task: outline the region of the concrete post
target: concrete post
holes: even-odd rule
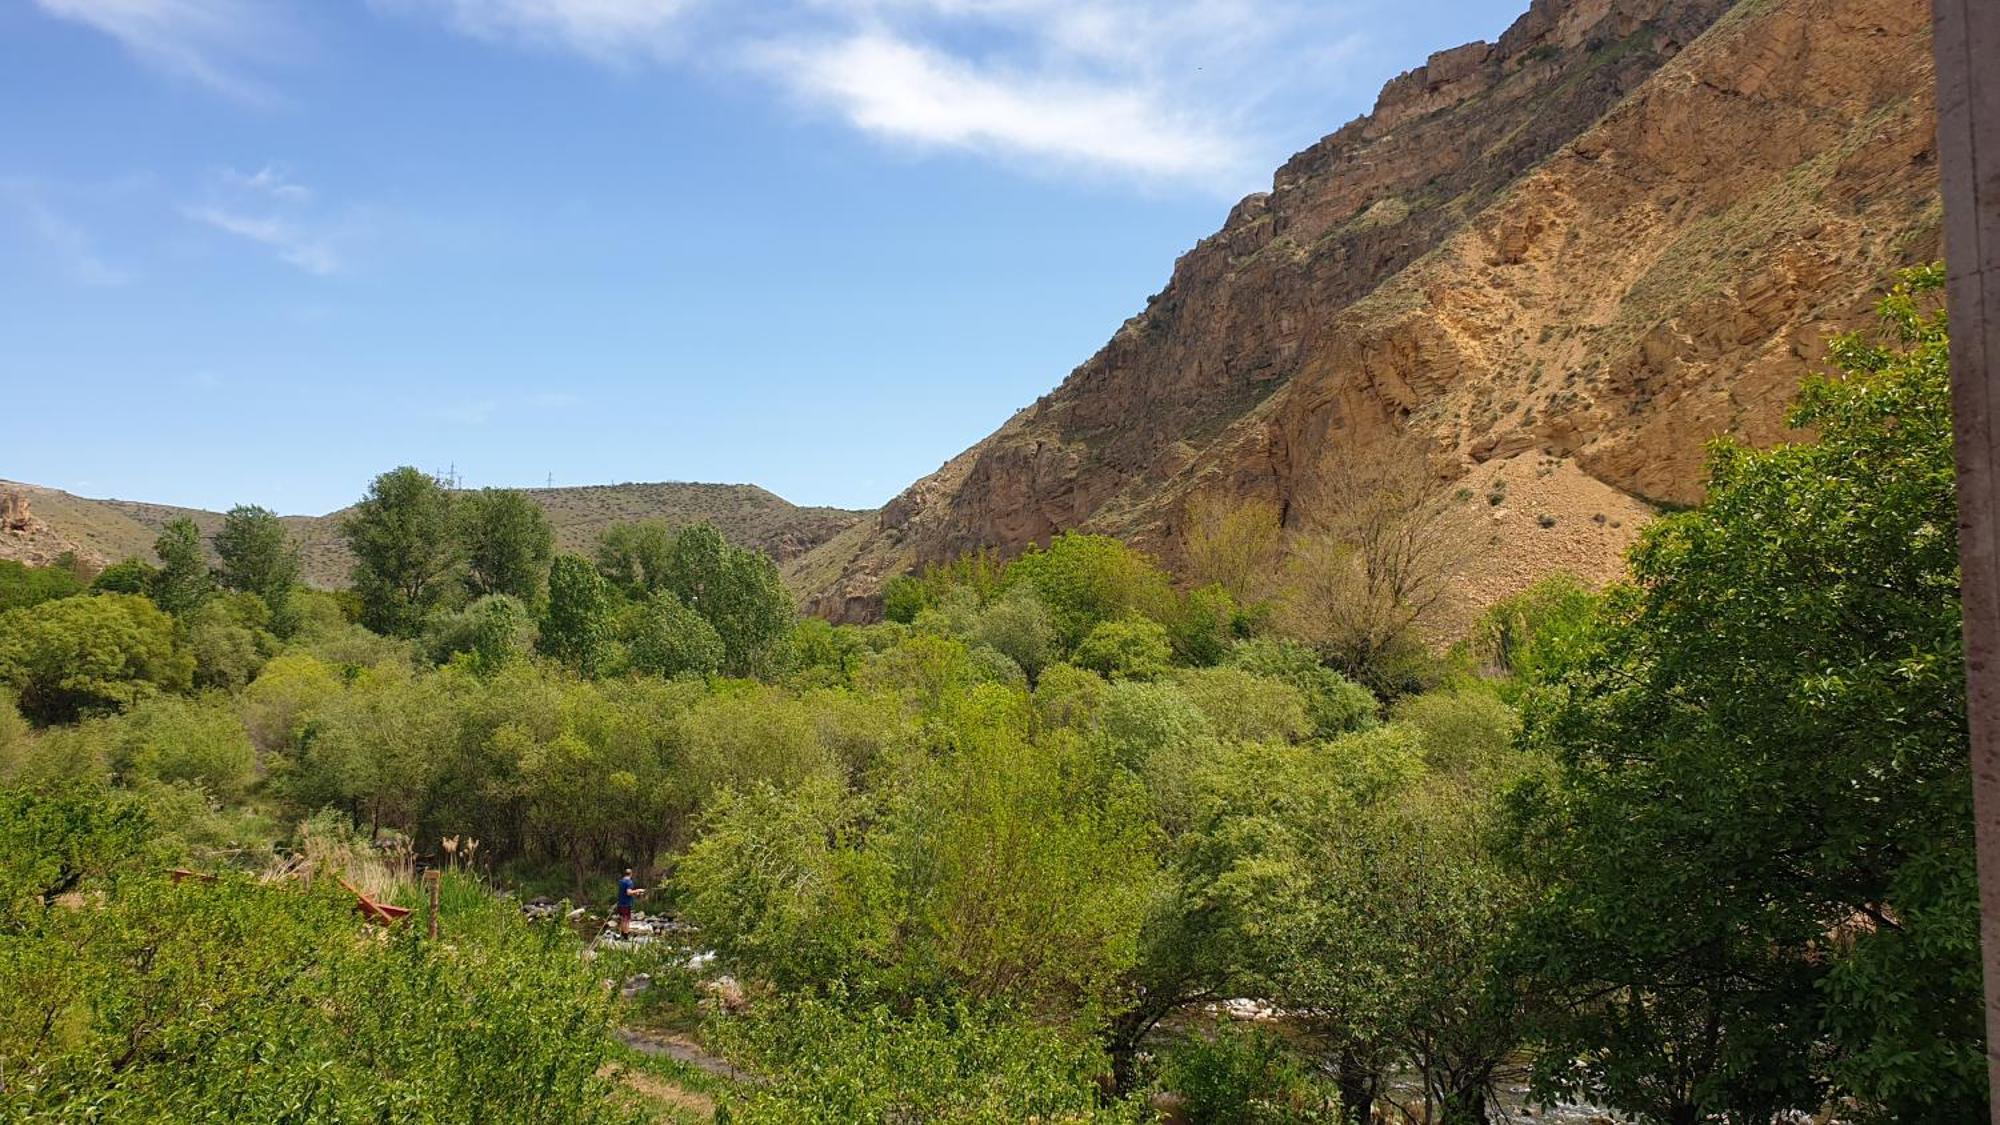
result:
[[[1937,63],[1940,161],[1945,209],[1945,237],[1958,474],[1965,641],[1980,886],[1989,1070],[1992,1091],[2000,1099],[2000,785],[2000,0],[1934,0],[1934,47]],[[2000,1100],[1995,1100],[1991,1120],[2000,1125]]]

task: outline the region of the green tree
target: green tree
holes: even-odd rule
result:
[[[240,505],[229,510],[213,542],[221,563],[217,575],[225,588],[259,595],[269,608],[277,632],[289,633],[292,622],[289,603],[301,569],[299,551],[276,514],[257,505]]]
[[[475,672],[487,674],[525,657],[535,649],[536,621],[526,606],[516,598],[502,594],[483,596],[462,610],[434,616],[426,629],[426,645],[433,661],[445,663],[462,654],[469,659]]]
[[[138,558],[128,558],[106,568],[97,575],[90,585],[91,592],[145,595],[152,588],[158,569]]]
[[[1295,742],[1312,732],[1303,697],[1295,687],[1282,681],[1255,676],[1237,667],[1183,669],[1173,677],[1173,684],[1208,717],[1218,737],[1245,742]]]
[[[663,587],[675,537],[674,529],[662,520],[644,520],[611,525],[601,535],[594,554],[599,573],[629,598],[642,599]]]
[[[1006,568],[1005,581],[1008,586],[1024,584],[1034,589],[1051,613],[1065,651],[1072,649],[1097,625],[1135,613],[1160,620],[1168,616],[1174,599],[1167,576],[1150,559],[1115,538],[1070,532],[1056,537],[1046,548],[1033,549]]]
[[[173,621],[148,599],[134,595],[110,594],[57,600],[0,615],[0,682],[12,688],[22,712],[42,724],[68,722],[82,715],[119,709],[160,692],[186,691],[190,686],[194,665],[193,657],[176,641]]]
[[[271,615],[262,598],[254,594],[241,593],[212,598],[177,620],[178,634],[195,659],[194,685],[198,687],[237,690],[249,682],[276,649],[277,639],[267,630]]]
[[[1372,692],[1322,664],[1316,653],[1305,645],[1279,638],[1261,637],[1239,644],[1229,657],[1228,663],[1263,678],[1289,683],[1302,694],[1315,735],[1328,738],[1375,725],[1380,704]]]
[[[1173,651],[1167,628],[1150,618],[1134,615],[1123,618],[1099,622],[1075,648],[1073,663],[1097,672],[1112,680],[1150,680],[1165,674],[1171,668]]]
[[[972,625],[970,639],[998,650],[1018,664],[1031,682],[1038,678],[1045,667],[1054,660],[1058,642],[1052,616],[1031,589],[1024,587],[997,596],[981,610]]]
[[[318,702],[295,751],[285,763],[281,791],[301,810],[336,807],[374,834],[385,827],[414,833],[444,758],[440,750],[453,746],[461,732],[457,690],[462,686],[449,676],[419,676],[390,664],[358,674],[345,692]]]
[[[1220,587],[1238,604],[1252,604],[1264,596],[1278,566],[1281,545],[1282,523],[1279,507],[1270,501],[1256,500],[1237,502],[1218,495],[1203,495],[1188,503],[1183,534],[1186,576],[1197,587],[1212,585]]]
[[[626,640],[632,669],[669,678],[682,675],[710,675],[719,670],[726,656],[721,637],[705,619],[691,610],[669,591],[661,591],[650,598],[638,612]]]
[[[378,632],[399,636],[416,636],[429,612],[448,594],[448,578],[460,563],[451,521],[452,497],[434,478],[407,465],[374,478],[366,495],[341,522],[341,534],[355,558],[352,581],[363,602],[362,623]]]
[[[45,601],[72,596],[83,591],[84,586],[69,569],[57,566],[29,566],[13,560],[0,560],[0,612],[35,605]]]
[[[175,519],[166,524],[155,542],[155,553],[161,561],[161,568],[154,574],[149,593],[160,607],[170,613],[179,614],[193,610],[214,593],[214,581],[209,569],[199,530],[192,520],[184,517]]]
[[[588,676],[597,673],[604,661],[610,636],[611,612],[611,588],[588,561],[577,555],[557,555],[550,569],[548,601],[540,622],[539,650]]]
[[[92,890],[102,889],[146,859],[155,829],[139,802],[86,787],[52,795],[0,788],[0,937],[15,938],[36,933],[49,919],[58,899],[86,885]],[[0,1018],[0,1028],[15,1026]]]
[[[886,620],[906,624],[912,623],[920,612],[928,606],[932,595],[923,580],[911,575],[894,575],[886,581],[882,590],[884,616]]]
[[[224,701],[211,696],[198,701],[171,695],[145,700],[115,722],[110,733],[112,765],[123,779],[169,783],[180,782],[198,786],[216,801],[238,802],[255,778],[256,752],[240,719]]]
[[[340,669],[303,651],[284,651],[266,664],[256,679],[235,700],[245,728],[259,750],[270,753],[292,749],[306,732],[306,723],[318,709],[341,695],[345,686]]]
[[[554,531],[542,507],[519,490],[490,488],[456,498],[453,505],[456,535],[466,566],[465,584],[471,596],[506,595],[528,605],[538,605],[555,548]]]
[[[1105,1104],[1098,1091],[1104,1062],[1091,1043],[1072,1029],[1048,1026],[1007,1011],[923,1003],[896,1012],[887,1006],[859,1007],[836,998],[807,997],[763,1007],[742,1026],[728,1029],[734,1048],[770,1080],[734,1091],[727,1105],[727,1120],[748,1125],[802,1125],[807,1122],[925,1121],[945,1125],[994,1125],[1023,1121],[1063,1122],[1072,1125],[1134,1125],[1151,1117],[1138,1097]]]
[[[1962,654],[1947,342],[1942,314],[1927,311],[1944,276],[1934,267],[1908,276],[1882,305],[1885,339],[1840,338],[1831,351],[1840,373],[1807,382],[1791,420],[1818,431],[1819,441],[1759,451],[1726,442],[1713,447],[1706,502],[1651,526],[1631,557],[1636,587],[1612,591],[1587,635],[1528,697],[1526,739],[1555,757],[1557,773],[1520,794],[1514,831],[1520,865],[1549,892],[1533,909],[1516,970],[1570,1001],[1542,1024],[1541,1089],[1580,1092],[1658,1121],[1761,1120],[1782,1109],[1816,1112],[1830,1091],[1887,1120],[1972,1120],[1985,1114],[1986,1090]]]
[[[1280,1035],[1264,1029],[1223,1022],[1211,1034],[1195,1033],[1168,1052],[1163,1064],[1163,1083],[1181,1099],[1183,1117],[1191,1125],[1295,1125],[1340,1121],[1338,1095]]]
[[[598,1073],[606,1061],[608,998],[578,965],[576,943],[557,927],[530,928],[517,911],[455,872],[444,877],[446,943],[426,941],[421,926],[405,925],[378,940],[358,940],[352,900],[333,879],[263,882],[241,875],[173,884],[153,861],[137,871],[118,856],[155,847],[111,802],[60,804],[0,794],[0,893],[15,891],[15,872],[61,887],[66,866],[86,895],[76,908],[31,911],[27,926],[6,935],[8,955],[0,961],[0,1066],[9,1076],[9,1114],[31,1120],[64,1120],[88,1103],[90,1119],[118,1125],[163,1121],[377,1121],[465,1125],[495,1121],[596,1123],[629,1120]]]
[[[746,675],[762,669],[773,649],[787,634],[797,611],[772,559],[760,553],[727,544],[714,526],[704,523],[683,528],[676,534],[667,557],[659,586],[707,620],[721,639],[724,650],[723,670],[732,675]]]
[[[836,782],[821,777],[784,792],[765,782],[719,796],[709,812],[707,829],[679,864],[675,877],[684,912],[703,926],[704,940],[735,963],[788,990],[820,982],[860,978],[869,952],[888,937],[886,926],[893,922],[878,885],[887,875],[860,850],[866,804],[843,791]]]
[[[1565,574],[1556,574],[1488,608],[1471,640],[1474,653],[1493,670],[1529,684],[1547,678],[1575,645],[1587,638],[1601,599],[1580,580]]]
[[[1241,615],[1237,601],[1221,585],[1208,585],[1190,591],[1171,608],[1166,621],[1175,655],[1181,663],[1201,667],[1211,666],[1221,661],[1228,653],[1234,640]]]

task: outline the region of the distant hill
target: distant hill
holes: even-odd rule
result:
[[[556,530],[560,549],[587,553],[605,528],[620,522],[659,518],[673,524],[712,522],[730,542],[762,551],[785,564],[841,533],[864,514],[828,507],[799,507],[757,486],[667,482],[521,490],[543,508]],[[0,510],[9,514],[0,524],[0,557],[42,564],[69,550],[99,566],[133,556],[151,560],[153,541],[166,523],[181,516],[193,519],[207,538],[223,523],[220,512],[120,499],[91,499],[36,485],[0,480]],[[306,582],[328,589],[346,584],[352,560],[339,536],[339,522],[348,508],[324,515],[283,517],[301,548]]]

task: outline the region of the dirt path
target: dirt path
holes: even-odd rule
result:
[[[707,1051],[694,1041],[683,1036],[651,1034],[628,1028],[619,1028],[616,1033],[626,1045],[644,1054],[667,1057],[699,1068],[709,1073],[734,1082],[756,1081],[753,1076],[718,1056]]]
[[[633,1095],[657,1105],[684,1112],[705,1120],[713,1118],[716,1106],[714,1100],[706,1095],[690,1091],[654,1075],[632,1070],[622,1070],[617,1074],[620,1081]]]

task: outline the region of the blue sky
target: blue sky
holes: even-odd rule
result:
[[[245,502],[313,514],[353,501],[373,473],[403,463],[457,470],[468,486],[699,480],[756,482],[796,502],[875,507],[1057,384],[1165,282],[1173,262],[1291,154],[1367,108],[1382,82],[1437,49],[1499,34],[1526,0],[0,0],[0,475],[80,492],[215,507]]]

